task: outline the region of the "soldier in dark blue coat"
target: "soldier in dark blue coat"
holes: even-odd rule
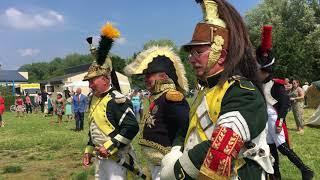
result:
[[[139,144],[141,145],[142,151],[146,158],[152,175],[152,179],[160,179],[160,167],[161,159],[169,152],[174,149],[180,149],[184,142],[185,136],[187,131],[189,118],[189,106],[184,95],[188,92],[188,84],[185,75],[185,71],[180,59],[173,51],[172,48],[166,47],[160,47],[154,46],[140,53],[135,60],[124,69],[127,75],[138,74],[143,74],[145,77],[145,81],[146,87],[151,93],[149,104],[149,111],[147,111],[143,118],[143,125],[140,134]]]

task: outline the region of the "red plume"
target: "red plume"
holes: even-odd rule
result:
[[[261,49],[263,53],[266,53],[268,49],[269,50],[270,50],[272,46],[272,26],[270,25],[267,25],[263,26],[261,38]]]

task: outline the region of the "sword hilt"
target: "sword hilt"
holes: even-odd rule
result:
[[[143,179],[146,179],[146,175],[140,170],[135,168],[131,165],[123,161],[122,162],[120,158],[117,162],[119,164],[132,172]]]

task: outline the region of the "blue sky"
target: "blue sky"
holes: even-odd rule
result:
[[[3,69],[18,69],[21,65],[34,62],[49,61],[56,57],[64,57],[69,54],[73,53],[88,54],[88,46],[85,40],[86,36],[98,36],[102,25],[108,21],[114,23],[117,28],[121,31],[121,38],[117,41],[112,49],[113,53],[125,58],[142,49],[144,43],[153,39],[171,39],[179,46],[190,40],[195,24],[201,20],[202,16],[200,7],[192,0],[164,0],[160,1],[134,0],[101,0],[89,1],[69,0],[65,1],[43,0],[0,0],[0,38],[2,42],[0,46],[0,63]],[[254,7],[261,1],[258,0],[229,0],[242,14]]]

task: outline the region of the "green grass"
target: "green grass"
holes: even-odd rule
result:
[[[287,117],[287,122],[289,130],[290,144],[293,149],[296,153],[303,161],[307,165],[313,169],[316,174],[314,179],[316,180],[320,179],[320,154],[319,150],[320,142],[319,144],[320,134],[320,128],[313,128],[305,127],[305,131],[304,135],[300,135],[296,133],[296,127],[292,112],[290,112]],[[283,179],[293,180],[296,179],[301,179],[301,175],[299,171],[286,157],[281,155],[280,158],[280,166]],[[304,118],[306,122],[314,111],[314,109],[305,109],[304,114]]]
[[[78,180],[87,179],[93,179],[94,168],[92,167],[86,169],[81,166],[83,150],[87,142],[87,137],[88,125],[85,119],[85,131],[81,132],[75,132],[71,130],[75,127],[74,121],[70,122],[63,122],[62,127],[55,123],[49,124],[51,117],[44,117],[40,114],[33,114],[21,119],[15,117],[15,114],[8,112],[4,113],[4,119],[7,123],[5,127],[0,129],[0,179],[74,179]],[[320,172],[320,154],[318,150],[320,135],[320,129],[305,127],[305,135],[298,135],[295,131],[295,126],[292,113],[289,113],[287,120],[291,141],[291,145],[304,162],[312,168],[316,172]],[[299,170],[285,157],[281,156],[281,170],[283,179],[302,179]],[[142,154],[140,148],[135,139],[133,143],[137,154],[142,164],[146,164]],[[306,109],[305,114],[306,119],[312,114],[313,110]],[[318,173],[314,179],[320,179]],[[56,117],[53,118],[56,122]]]
[[[17,173],[22,172],[22,168],[18,165],[13,166],[12,164],[11,166],[7,166],[3,168],[3,173]]]

